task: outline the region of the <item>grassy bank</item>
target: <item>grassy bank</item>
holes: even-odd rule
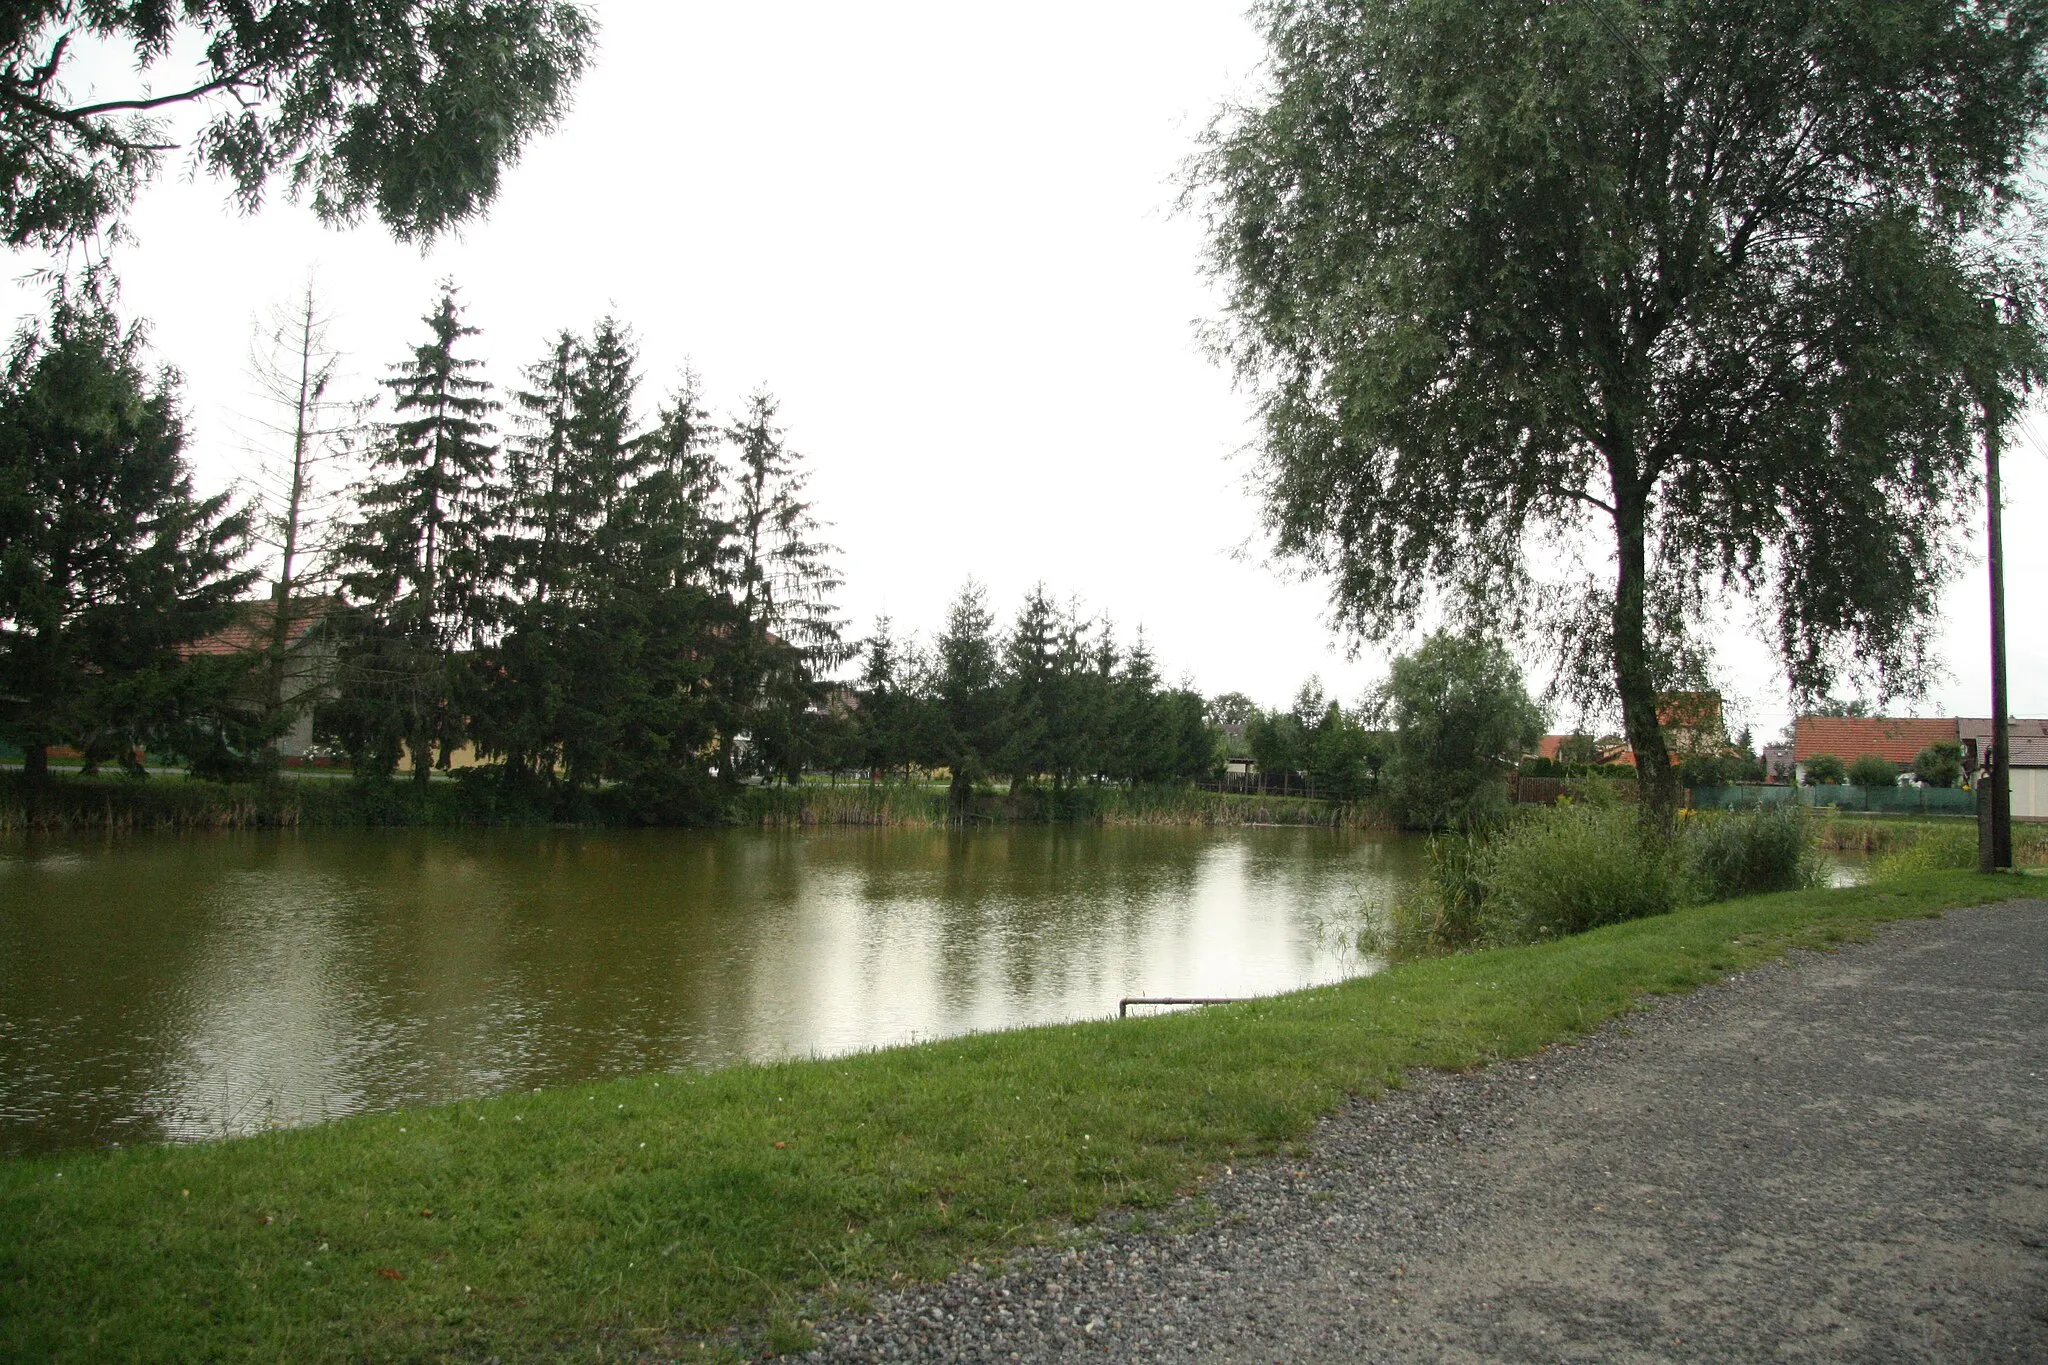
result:
[[[1544,944],[1407,963],[1370,978],[1244,1005],[1166,1017],[985,1035],[842,1059],[625,1080],[359,1119],[210,1146],[144,1148],[0,1164],[0,1358],[75,1361],[546,1359],[571,1342],[575,1358],[684,1350],[692,1338],[736,1324],[754,1340],[788,1348],[802,1344],[801,1317],[896,1276],[928,1276],[1048,1235],[1111,1207],[1157,1208],[1220,1162],[1283,1149],[1350,1093],[1378,1093],[1415,1067],[1464,1069],[1575,1037],[1651,994],[1684,990],[1786,950],[1862,936],[1876,923],[2016,895],[2014,879],[1937,873],[1881,887],[1794,893],[1711,905]]]
[[[545,825],[564,822],[598,826],[639,823],[646,815],[611,800],[616,790],[587,794],[572,811],[560,809],[541,791],[511,789],[482,775],[418,786],[407,780],[378,783],[329,778],[288,778],[274,783],[224,784],[164,775],[138,781],[124,777],[59,775],[32,792],[17,773],[0,773],[0,833],[44,832],[223,830],[310,827]],[[1239,795],[1183,789],[1101,787],[1055,793],[1043,788],[981,794],[967,818],[974,824],[1071,822],[1125,825],[1235,826],[1257,824],[1372,828],[1385,823],[1376,808],[1293,798]],[[840,826],[944,827],[955,820],[943,785],[851,783],[744,789],[727,802],[689,808],[689,823],[779,827]]]

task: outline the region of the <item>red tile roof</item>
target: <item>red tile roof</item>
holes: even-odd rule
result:
[[[184,646],[181,651],[187,657],[198,655],[225,656],[256,652],[269,648],[275,615],[274,604],[267,599],[242,603],[238,619],[222,630]],[[287,649],[299,643],[325,613],[327,602],[319,600],[308,600],[298,604],[299,611],[289,627]]]
[[[1957,721],[1944,718],[1873,718],[1801,716],[1794,721],[1794,760],[1802,763],[1820,754],[1831,754],[1847,763],[1871,754],[1898,764],[1909,764],[1930,743],[1958,741]]]

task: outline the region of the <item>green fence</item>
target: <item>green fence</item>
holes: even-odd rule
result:
[[[1969,790],[1905,787],[1736,785],[1692,790],[1689,804],[1695,809],[1733,809],[1793,801],[1808,806],[1893,814],[1975,815],[1977,795]]]

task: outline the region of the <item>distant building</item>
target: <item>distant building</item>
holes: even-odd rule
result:
[[[1797,768],[1794,756],[1794,746],[1788,742],[1764,745],[1761,755],[1767,781],[1777,783],[1793,783],[1797,781]]]
[[[1658,717],[1668,749],[1676,759],[1696,755],[1721,755],[1729,748],[1723,713],[1723,699],[1717,691],[1662,692],[1658,698]]]
[[[1951,718],[1911,718],[1799,716],[1794,721],[1794,756],[1796,780],[1803,784],[1810,759],[1829,754],[1847,764],[1871,754],[1903,767],[1910,766],[1919,753],[1930,744],[1958,741],[1957,722]]]
[[[1666,692],[1658,695],[1658,719],[1674,763],[1692,755],[1727,753],[1730,748],[1725,729],[1722,696],[1716,691]],[[1635,767],[1635,754],[1624,737],[1609,734],[1592,740],[1592,763]],[[1583,734],[1548,734],[1540,739],[1536,756],[1555,761],[1565,761],[1562,756],[1571,740],[1584,738]]]
[[[2048,822],[2048,720],[2012,718],[2007,722],[2011,751],[2008,757],[2013,819]],[[1974,778],[1981,765],[1981,757],[1989,747],[1993,728],[1988,718],[1962,718],[1956,721],[1956,739],[1963,747],[1966,767]]]
[[[1962,748],[1965,772],[1974,784],[1991,740],[1991,721],[1983,718],[1799,717],[1794,722],[1794,755],[1798,780],[1804,781],[1806,764],[1817,755],[1830,754],[1847,764],[1864,755],[1874,755],[1904,767],[1910,766],[1919,753],[1931,743],[1956,743]],[[2008,721],[2012,752],[2008,755],[2014,819],[2048,822],[2048,719],[2013,718]]]

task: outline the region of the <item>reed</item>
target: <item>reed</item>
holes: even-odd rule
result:
[[[1045,786],[980,793],[965,811],[954,811],[944,786],[916,783],[857,783],[834,786],[808,784],[746,790],[733,803],[735,823],[778,828],[837,826],[940,828],[955,825],[1073,823],[1125,826],[1234,827],[1268,825],[1338,828],[1389,828],[1392,824],[1380,806],[1365,802],[1342,804],[1301,798],[1212,792],[1186,787],[1083,786],[1057,791]]]

